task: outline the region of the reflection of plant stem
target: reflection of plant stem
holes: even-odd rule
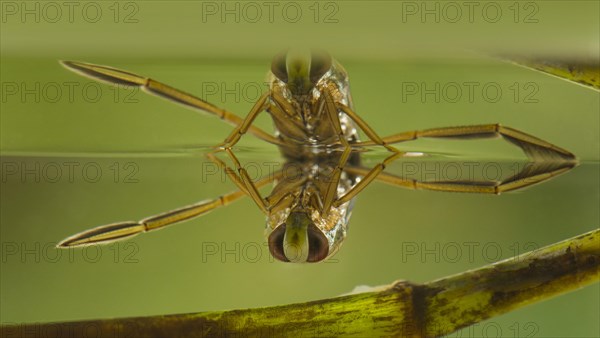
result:
[[[271,337],[290,336],[407,336],[412,337],[444,335],[481,321],[521,307],[598,281],[600,261],[600,229],[503,261],[421,285],[400,281],[381,290],[304,303],[264,308],[145,317],[42,324],[4,325],[1,329],[2,337],[21,336],[31,333],[43,336],[84,336],[92,333],[96,336],[129,337],[164,337],[267,336]]]
[[[505,59],[518,65],[554,76],[558,78],[574,82],[593,90],[600,91],[600,68],[597,60],[579,60],[541,59],[518,57],[505,57]]]

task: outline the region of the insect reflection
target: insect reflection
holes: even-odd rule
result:
[[[403,188],[490,194],[496,194],[526,187],[544,181],[569,170],[577,164],[575,156],[566,150],[515,129],[495,124],[439,128],[404,132],[381,138],[353,109],[347,74],[343,67],[328,54],[322,51],[290,49],[274,57],[269,74],[269,90],[262,95],[244,119],[194,96],[152,79],[110,67],[70,61],[62,62],[66,68],[97,80],[117,84],[142,87],[146,92],[215,115],[235,126],[230,135],[208,155],[209,159],[220,166],[237,186],[238,190],[211,200],[201,202],[136,221],[121,222],[97,227],[72,236],[59,243],[58,247],[72,247],[123,239],[197,217],[217,208],[225,206],[245,196],[250,197],[267,217],[266,235],[272,256],[283,262],[319,262],[333,255],[339,248],[345,237],[355,198],[365,187],[376,180]],[[482,182],[473,180],[457,181],[420,181],[383,172],[387,165],[406,154],[393,147],[397,143],[426,138],[462,139],[501,137],[522,149],[531,163],[515,175],[501,181]],[[283,168],[268,177],[253,182],[234,154],[233,147],[245,133],[250,133],[263,140],[277,145],[285,161]],[[384,147],[390,154],[385,160],[371,168],[361,166],[359,150],[368,146]],[[261,112],[267,112],[273,120],[275,133],[270,134],[252,124]],[[272,182],[274,187],[268,196],[262,196],[258,189]],[[233,165],[228,165],[218,154],[225,153]],[[367,136],[367,140],[360,141],[359,130]]]

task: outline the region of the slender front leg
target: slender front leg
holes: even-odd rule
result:
[[[329,180],[329,184],[327,185],[327,189],[324,196],[322,212],[321,213],[323,217],[327,216],[335,200],[338,198],[337,193],[339,183],[342,171],[352,151],[352,147],[345,147],[340,157],[339,163],[335,168]]]
[[[341,125],[339,118],[338,111],[337,107],[330,92],[328,88],[327,88],[321,92],[324,98],[324,106],[318,105],[320,109],[323,109],[338,136],[340,143],[346,148],[350,147],[349,143],[344,134]]]
[[[337,193],[340,177],[344,167],[352,151],[351,147],[343,132],[338,113],[338,109],[328,88],[322,91],[324,102],[317,106],[322,109],[332,125],[334,130],[338,136],[339,141],[345,147],[340,157],[339,161],[332,174],[324,196],[322,212],[322,217],[327,217],[328,214],[334,202],[338,198]]]

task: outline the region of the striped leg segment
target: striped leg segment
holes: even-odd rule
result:
[[[131,221],[115,223],[101,226],[82,232],[67,238],[60,242],[57,246],[58,248],[76,247],[93,244],[103,244],[132,237],[141,233],[156,230],[201,216],[213,210],[227,205],[247,195],[247,191],[238,190],[211,200],[206,200],[143,219],[139,221]],[[264,178],[253,184],[254,188],[257,189],[266,185],[278,177],[279,173],[274,174]]]
[[[243,124],[244,120],[238,116],[214,105],[202,99],[150,78],[144,77],[127,71],[105,66],[73,61],[62,61],[61,64],[70,70],[92,79],[111,84],[139,87],[148,93],[183,105],[187,107],[202,111],[217,116],[223,120],[239,128]],[[247,131],[259,138],[267,142],[279,145],[279,141],[272,135],[255,126],[247,126]]]

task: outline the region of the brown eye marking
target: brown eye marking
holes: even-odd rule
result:
[[[327,52],[320,50],[313,50],[311,53],[311,58],[310,79],[311,83],[315,84],[325,73],[331,69],[332,65],[332,58]]]
[[[287,50],[285,50],[276,55],[273,59],[271,65],[271,72],[280,80],[286,83],[288,82],[288,76],[286,66],[286,62]]]
[[[318,262],[323,260],[328,257],[329,253],[329,243],[324,235],[314,225],[309,226],[308,230],[309,248],[309,252],[307,262]]]
[[[283,244],[286,227],[285,223],[279,226],[270,234],[268,238],[269,250],[272,256],[277,259],[284,262],[289,262],[288,258],[285,256]]]

